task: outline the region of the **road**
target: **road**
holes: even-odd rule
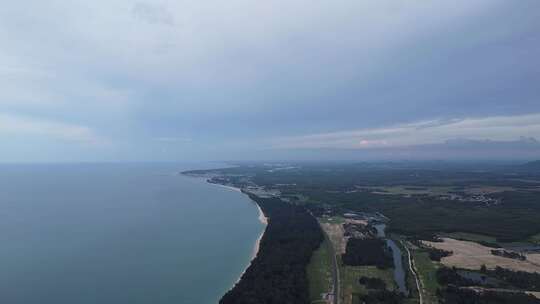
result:
[[[419,304],[423,304],[423,298],[421,286],[416,269],[415,268],[413,265],[411,254],[408,248],[404,242],[400,240],[400,242],[405,249],[406,249],[408,256],[409,266],[410,270],[414,277],[416,282],[417,290],[418,288],[419,300]]]
[[[321,229],[323,232],[327,243],[329,247],[330,253],[333,258],[332,281],[333,279],[333,289],[334,299],[333,303],[336,304],[340,304],[340,280],[339,267],[337,259],[337,256],[333,245],[327,234],[321,226]]]

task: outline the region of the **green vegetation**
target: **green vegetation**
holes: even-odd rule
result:
[[[386,163],[382,164],[354,163],[307,163],[288,165],[288,170],[273,170],[271,166],[246,166],[210,171],[226,175],[225,180],[230,184],[249,184],[271,189],[278,189],[284,196],[302,197],[302,200],[293,200],[295,204],[305,204],[315,216],[330,215],[340,215],[346,212],[380,212],[391,219],[387,231],[408,235],[422,236],[444,232],[448,233],[461,232],[483,235],[494,238],[499,242],[511,242],[522,241],[540,233],[540,192],[537,185],[526,181],[540,179],[540,172],[523,171],[521,167],[500,168],[500,166],[485,164],[481,165],[438,163]],[[447,194],[454,194],[466,197],[470,200],[451,199]],[[474,197],[481,189],[486,191],[481,197]],[[378,189],[385,194],[377,193],[370,189]],[[198,171],[197,173],[204,173],[209,171]]]
[[[359,282],[360,284],[365,286],[368,289],[372,289],[385,290],[386,288],[386,283],[382,280],[378,278],[362,277],[360,277]]]
[[[405,299],[405,303],[416,304],[419,302],[419,296],[417,287],[415,277],[411,270],[411,265],[409,264],[409,260],[407,250],[403,244],[404,241],[402,236],[396,235],[394,234],[390,236],[395,242],[395,243],[400,249],[402,253],[402,261],[404,269],[406,272],[406,285],[409,292],[409,296]]]
[[[353,298],[353,304],[376,303],[399,304],[403,303],[404,299],[403,295],[397,292],[392,292],[385,290],[371,290],[365,295],[356,295]]]
[[[539,304],[540,300],[531,295],[521,292],[490,290],[485,290],[480,293],[471,289],[449,286],[441,292],[442,303],[449,304],[475,303],[482,304],[504,304],[508,303],[519,304]]]
[[[345,265],[352,266],[374,265],[381,269],[391,268],[394,266],[391,251],[387,246],[385,241],[381,239],[356,239],[352,238],[348,240],[346,247],[346,253],[342,255],[342,260]]]
[[[336,163],[310,163],[279,165],[242,165],[233,168],[210,171],[220,175],[219,182],[257,191],[273,191],[286,198],[293,205],[303,207],[325,224],[337,230],[332,240],[343,250],[342,230],[335,224],[343,224],[346,218],[356,218],[365,221],[385,222],[387,233],[412,243],[420,239],[436,241],[439,236],[475,242],[486,246],[507,248],[522,246],[540,245],[540,183],[540,170],[519,166],[502,166],[494,164],[455,164],[439,162],[423,163],[406,162],[402,163]],[[359,303],[363,301],[371,301],[389,303],[415,303],[419,298],[413,273],[407,268],[407,285],[412,294],[407,299],[397,296],[392,268],[380,269],[388,266],[384,259],[385,255],[375,243],[354,240],[347,245],[346,254],[339,256],[342,299],[344,304]],[[529,302],[529,298],[496,292],[475,295],[466,290],[452,289],[453,284],[447,282],[440,284],[437,280],[437,270],[442,266],[433,260],[438,260],[450,253],[441,250],[413,248],[411,252],[414,265],[421,282],[421,292],[425,304],[437,303],[441,300],[457,304],[467,296],[473,297],[481,303],[517,298]],[[307,270],[309,281],[309,295],[311,299],[320,299],[320,294],[328,290],[329,272],[321,270],[330,266],[324,262],[324,256],[331,254],[320,247],[314,254]],[[519,286],[531,286],[529,277],[519,273],[502,273],[514,280],[508,287],[515,290]],[[387,285],[386,290],[365,287]],[[441,272],[444,278],[452,279],[451,273]],[[404,265],[408,267],[408,259],[404,259]],[[349,265],[341,263],[342,257]],[[199,174],[209,171],[193,172]],[[363,284],[358,281],[364,277]]]
[[[250,197],[257,202],[265,215],[269,217],[267,228],[260,244],[260,249],[257,255],[234,288],[225,294],[219,302],[221,304],[247,304],[270,303],[291,303],[306,304],[310,303],[309,294],[309,286],[306,272],[307,266],[310,262],[313,253],[323,241],[324,237],[317,220],[312,216],[302,206],[295,206],[284,202],[278,198],[262,198],[251,195]]]
[[[372,189],[378,192],[391,195],[423,195],[421,194],[430,195],[446,195],[451,192],[456,190],[456,188],[448,186],[434,186],[426,187],[404,186],[390,186],[386,187],[377,187]]]
[[[437,267],[435,263],[431,261],[429,257],[429,253],[421,249],[418,249],[411,252],[414,264],[418,272],[419,278],[421,282],[421,288],[423,289],[424,301],[427,303],[437,303],[437,290],[440,286],[437,281]]]
[[[512,287],[517,288],[522,290],[533,291],[540,291],[540,273],[532,273],[520,271],[514,271],[498,267],[494,270],[486,270],[482,272],[486,275],[491,276],[499,280],[504,281],[511,285]]]
[[[540,233],[534,235],[529,238],[529,241],[535,244],[540,244]]]
[[[327,204],[321,208],[315,205],[307,205],[315,213],[322,213],[328,209],[337,214],[351,211],[362,212],[380,212],[391,219],[388,227],[388,231],[408,235],[415,235],[421,237],[443,232],[464,232],[491,236],[502,242],[518,241],[538,233],[540,229],[540,192],[506,192],[491,195],[502,200],[501,204],[487,207],[483,204],[478,203],[442,200],[424,196],[414,197],[406,197],[376,194],[367,192],[330,192],[314,189],[304,194],[318,201],[333,202],[331,206]]]
[[[331,244],[325,239],[319,248],[314,253],[307,268],[308,284],[309,282],[310,301],[321,300],[321,294],[331,292],[332,286],[332,256],[329,247]]]
[[[346,266],[342,265],[340,268],[342,295],[344,299],[344,303],[351,303],[352,295],[365,295],[369,292],[365,285],[360,284],[359,280],[361,277],[372,278],[376,278],[382,280],[386,285],[387,289],[393,291],[397,289],[393,276],[392,269],[385,269],[383,270],[379,269],[375,266]]]

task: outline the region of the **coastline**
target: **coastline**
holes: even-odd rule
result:
[[[252,262],[257,256],[260,249],[260,244],[264,235],[266,231],[266,228],[268,224],[268,219],[264,214],[262,210],[256,201],[250,199],[257,208],[259,213],[258,218],[259,222],[264,225],[264,229],[261,232],[254,245],[251,258],[238,278],[234,283],[229,290],[232,290],[240,281],[247,270],[250,266]],[[229,186],[221,185],[220,186],[230,189],[230,190],[242,192],[243,194],[247,195],[238,188],[233,187]]]
[[[251,259],[242,272],[238,278],[229,290],[233,289],[240,281],[247,270],[250,266],[252,262],[257,256],[258,253],[260,249],[260,244],[264,235],[266,230],[266,226],[268,225],[268,221],[259,205],[254,201],[252,202],[255,204],[259,211],[259,216],[258,218],[260,222],[264,225],[264,229],[261,232],[254,245],[254,246]]]
[[[224,185],[210,182],[207,178],[206,181],[206,182],[210,184],[218,186],[224,188],[234,191],[238,192],[242,192],[243,191],[239,188],[231,186]]]
[[[266,226],[268,225],[268,219],[264,214],[262,210],[258,204],[254,201],[253,202],[256,206],[259,212],[258,220],[259,218],[259,220],[265,227],[259,236],[255,243],[253,251],[252,258],[250,262],[250,264],[253,259],[255,259],[259,251],[260,247],[260,243],[263,237],[266,230]],[[242,276],[245,272],[245,269],[242,274]]]
[[[252,262],[257,256],[260,249],[260,244],[264,235],[266,231],[266,228],[268,224],[268,219],[256,201],[252,200],[247,194],[242,191],[242,189],[235,187],[211,182],[205,178],[204,181],[210,184],[227,189],[231,191],[239,192],[247,196],[253,204],[257,207],[258,211],[258,219],[260,223],[264,225],[264,229],[261,232],[254,245],[251,258],[238,278],[233,284],[227,291],[232,290],[240,281],[247,270],[250,266]]]

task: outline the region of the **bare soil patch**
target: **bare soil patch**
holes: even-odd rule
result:
[[[442,258],[441,262],[445,265],[451,267],[455,266],[460,268],[478,270],[483,264],[489,269],[493,269],[498,266],[504,268],[516,271],[536,272],[540,273],[540,254],[527,254],[527,260],[523,261],[494,255],[490,252],[493,248],[487,247],[477,243],[468,241],[463,241],[450,238],[442,238],[443,242],[432,242],[424,241],[424,243],[435,248],[454,252],[450,256]]]
[[[344,254],[346,247],[346,240],[344,236],[344,229],[342,224],[332,223],[321,223],[321,226],[328,236],[334,247],[336,254]]]

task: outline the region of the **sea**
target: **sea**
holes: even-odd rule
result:
[[[225,164],[137,163],[121,164],[109,163],[85,164],[0,164],[0,303],[13,304],[138,304],[214,304],[233,286],[252,259],[255,244],[265,227],[258,219],[258,209],[250,199],[240,192],[206,183],[204,179],[184,176],[178,173],[184,170],[221,167]]]

